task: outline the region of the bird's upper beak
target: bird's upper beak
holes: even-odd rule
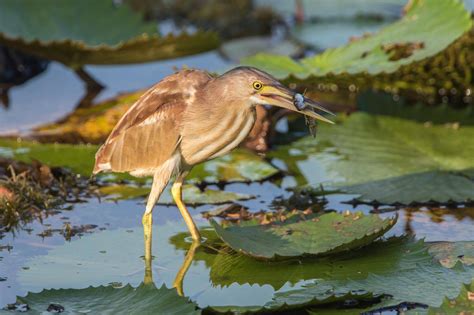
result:
[[[315,101],[309,99],[298,93],[296,93],[287,88],[282,85],[265,85],[258,95],[259,99],[265,104],[276,106],[300,113],[318,120],[333,124],[333,122],[322,115],[325,114],[335,115],[333,113],[323,107]]]

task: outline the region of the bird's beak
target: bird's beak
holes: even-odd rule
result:
[[[259,99],[265,104],[276,106],[300,113],[315,119],[323,121],[331,124],[335,123],[324,117],[323,114],[335,115],[333,113],[326,109],[315,101],[309,99],[298,93],[296,93],[283,86],[277,85],[265,85],[258,95]]]

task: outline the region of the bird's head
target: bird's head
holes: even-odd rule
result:
[[[308,116],[312,118],[330,123],[334,123],[322,115],[326,114],[335,115],[329,111],[315,101],[307,98],[300,94],[293,91],[282,84],[276,79],[270,75],[258,69],[251,67],[239,67],[231,70],[224,74],[219,78],[225,86],[225,97],[231,96],[237,99],[244,100],[250,105],[269,105],[284,108]]]

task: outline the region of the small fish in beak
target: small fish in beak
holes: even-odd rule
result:
[[[317,125],[317,120],[313,118],[306,115],[305,116],[305,123],[309,130],[311,135],[315,138],[316,137],[317,129],[318,123]],[[293,98],[293,102],[296,108],[300,111],[305,110],[307,107],[305,103],[305,97],[301,94],[296,92]]]
[[[299,93],[295,93],[294,97],[293,98],[293,102],[296,108],[300,111],[305,109],[306,107],[305,103],[305,99],[303,95]]]

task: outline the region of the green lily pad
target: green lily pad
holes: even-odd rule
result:
[[[471,140],[474,136],[474,127],[470,126],[453,127],[449,125],[428,125],[394,117],[370,115],[366,113],[356,113],[348,117],[341,117],[340,123],[334,126],[321,125],[317,145],[313,138],[307,137],[295,142],[290,146],[284,147],[275,156],[291,164],[291,171],[299,176],[299,185],[309,184],[316,186],[322,184],[329,189],[338,189],[358,196],[361,201],[376,201],[386,204],[398,203],[407,204],[433,201],[443,203],[452,201],[462,203],[474,199],[474,158],[474,145]]]
[[[429,249],[430,254],[444,266],[449,268],[453,268],[458,262],[462,263],[464,265],[474,265],[474,242],[470,241],[461,241],[457,242],[435,242],[430,244]]]
[[[216,48],[218,43],[215,33],[198,32],[194,34],[170,35],[164,37],[160,36],[154,23],[144,22],[139,14],[134,13],[126,5],[114,5],[113,0],[101,1],[90,0],[80,1],[68,0],[59,2],[54,0],[37,1],[31,0],[20,1],[6,0],[0,3],[0,43],[37,55],[44,58],[59,61],[74,68],[87,64],[117,64],[143,62],[171,58],[203,52]]]
[[[221,204],[241,200],[248,200],[255,197],[252,195],[244,194],[207,188],[202,191],[197,187],[193,185],[183,185],[183,201],[189,206],[194,206],[206,204]],[[106,199],[115,201],[119,200],[134,199],[139,199],[146,198],[150,192],[150,187],[140,187],[128,185],[114,185],[112,186],[105,186],[100,188],[99,192],[107,196]],[[167,205],[174,205],[175,203],[168,188],[163,193],[157,203]]]
[[[260,225],[256,223],[252,225],[223,227],[213,220],[209,221],[223,241],[236,251],[256,258],[267,259],[286,258],[305,255],[325,255],[338,253],[359,248],[369,244],[387,232],[396,222],[396,218],[382,220],[378,215],[350,214],[340,214],[333,212],[318,216],[314,215],[303,218],[296,216],[291,217],[285,221],[264,225]]]
[[[27,314],[44,314],[52,303],[64,307],[63,313],[68,314],[90,313],[99,314],[103,313],[124,314],[150,314],[154,313],[169,314],[200,314],[201,312],[197,310],[197,306],[184,297],[179,296],[175,289],[169,289],[164,286],[158,288],[152,284],[142,284],[136,288],[129,285],[119,288],[115,288],[111,286],[90,287],[83,289],[54,289],[44,290],[38,293],[29,293],[24,297],[17,297],[17,304],[27,304],[30,309]],[[0,314],[11,314],[11,312],[0,310]]]
[[[325,50],[322,54],[295,61],[288,57],[266,54],[258,54],[243,61],[243,63],[261,68],[280,78],[285,78],[291,76],[302,79],[312,76],[320,77],[325,75],[347,73],[351,74],[364,73],[374,74],[395,71],[401,66],[432,56],[441,51],[470,28],[472,24],[469,12],[465,10],[462,2],[458,0],[447,0],[440,3],[433,1],[414,0],[409,2],[405,15],[398,21],[384,28],[372,36],[365,37],[338,48]]]
[[[98,149],[97,145],[44,144],[31,141],[17,141],[0,139],[0,155],[30,163],[32,159],[38,160],[50,166],[57,166],[68,167],[76,173],[86,176],[91,176],[94,163],[94,156]],[[274,167],[262,158],[249,151],[242,149],[237,149],[229,154],[196,166],[186,178],[187,182],[192,183],[247,182],[264,180],[279,173],[279,170]],[[105,174],[99,176],[111,176]],[[133,179],[130,175],[127,179]],[[123,178],[125,175],[117,176]]]
[[[458,296],[452,299],[446,298],[445,299],[440,307],[432,307],[428,309],[428,314],[432,315],[443,314],[470,314],[474,313],[474,280],[469,284],[463,284],[460,292]]]

